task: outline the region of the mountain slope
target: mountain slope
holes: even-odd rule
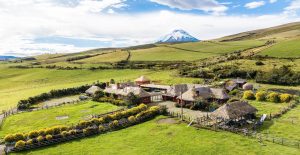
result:
[[[262,39],[260,38],[269,39],[287,39],[296,37],[300,37],[300,22],[293,22],[295,23],[291,23],[277,26],[269,28],[262,29],[245,32],[240,33],[228,36],[223,37],[219,39],[216,40],[220,41],[236,41],[240,40],[257,39]]]
[[[0,61],[9,60],[10,59],[14,59],[18,57],[13,56],[1,56],[0,54]]]
[[[199,41],[198,39],[190,35],[190,34],[183,30],[174,30],[173,32],[161,38],[157,43],[169,43],[186,42],[195,42]]]

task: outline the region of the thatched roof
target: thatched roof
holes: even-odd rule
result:
[[[140,97],[149,97],[152,95],[150,94],[141,88],[139,87],[126,87],[122,89],[119,89],[108,87],[104,90],[104,92],[112,94],[120,95],[124,96],[128,96],[131,93]]]
[[[223,100],[225,99],[229,99],[229,97],[227,93],[224,90],[220,88],[210,88],[205,86],[201,86],[203,87],[192,88],[187,91],[186,92],[182,94],[182,99],[186,101],[195,101],[199,98],[207,99],[211,98]],[[180,99],[180,96],[178,96],[178,99]]]
[[[187,91],[188,89],[188,88],[187,84],[176,84],[178,85],[174,85],[172,86],[168,89],[166,94],[164,95],[168,96],[177,97],[175,96],[180,96],[180,93],[183,93]]]
[[[96,86],[92,86],[87,90],[85,92],[86,94],[91,95],[95,95],[96,92],[102,90],[100,87]]]
[[[243,85],[243,89],[246,90],[252,90],[253,88],[253,84],[247,83]]]
[[[141,76],[134,81],[136,82],[150,82],[150,79],[145,76]]]
[[[184,93],[182,95],[182,100],[189,101],[195,101],[199,98],[205,98],[203,99],[212,98],[213,96],[213,95],[209,87],[197,87],[199,88],[194,88],[190,89]],[[180,95],[178,98],[180,99]]]
[[[222,100],[231,98],[229,96],[223,89],[219,88],[211,88],[212,93],[214,96],[214,98],[218,99],[222,99]]]
[[[151,84],[144,84],[142,85],[141,86],[141,87],[150,88],[158,89],[169,90],[171,89],[171,86],[167,85],[163,85]]]
[[[244,101],[235,101],[237,102],[228,103],[222,106],[212,113],[211,116],[214,118],[232,119],[236,119],[240,117],[242,117],[248,114],[253,114],[257,112],[257,109],[249,104],[248,102]]]

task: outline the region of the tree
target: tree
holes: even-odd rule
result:
[[[115,80],[113,79],[111,79],[110,82],[110,84],[115,84]]]
[[[132,92],[128,94],[127,99],[129,105],[136,105],[140,103],[141,103],[141,98],[133,93]]]

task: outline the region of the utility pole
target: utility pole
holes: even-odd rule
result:
[[[180,97],[181,111],[181,119],[183,122],[183,106],[182,95],[182,91],[180,91]]]

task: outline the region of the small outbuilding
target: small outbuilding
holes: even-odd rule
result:
[[[90,96],[94,96],[97,91],[101,91],[102,89],[100,87],[96,86],[91,86],[87,91],[86,89],[85,93]]]
[[[138,85],[138,86],[146,84],[150,84],[151,80],[145,76],[141,76],[135,80],[136,85]]]
[[[216,110],[211,114],[211,117],[217,119],[234,120],[244,118],[254,118],[257,111],[257,109],[245,101],[236,101],[234,102],[225,104]]]
[[[253,84],[247,83],[243,85],[243,90],[253,90]]]

